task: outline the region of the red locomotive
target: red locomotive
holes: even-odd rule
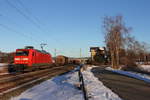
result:
[[[53,62],[51,54],[50,54],[47,52],[43,50],[42,51],[35,49],[31,46],[28,46],[23,49],[17,49],[15,54],[14,61],[14,65],[9,67],[9,71],[11,72],[12,71],[23,71],[28,69],[35,70],[37,68],[43,68],[43,66],[47,66],[48,64],[48,66],[52,65]]]

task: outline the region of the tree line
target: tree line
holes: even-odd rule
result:
[[[148,64],[148,62],[150,59],[149,45],[148,44],[144,42],[140,42],[134,38],[131,34],[131,32],[132,28],[126,26],[123,20],[123,16],[105,16],[104,19],[103,26],[104,32],[104,37],[107,50],[109,52],[110,56],[110,58],[111,66],[116,69],[119,69],[121,65],[129,66],[133,66],[133,67],[137,65],[137,63],[141,63]]]

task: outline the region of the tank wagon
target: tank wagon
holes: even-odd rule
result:
[[[42,51],[35,49],[33,48],[35,47],[29,46],[28,46],[23,49],[16,49],[16,52],[14,58],[14,64],[9,67],[9,72],[16,71],[23,71],[27,70],[31,69],[29,70],[34,70],[38,68],[45,68],[43,67],[48,66],[50,67],[53,63],[52,57],[51,54],[43,50]]]
[[[55,62],[57,66],[62,65],[68,64],[69,62],[69,61],[68,57],[61,55],[60,55],[56,57]]]

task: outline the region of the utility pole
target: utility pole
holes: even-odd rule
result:
[[[54,53],[55,58],[57,54],[57,50],[55,48]]]
[[[80,59],[82,55],[81,52],[82,54],[81,50],[82,51],[80,47]]]
[[[42,43],[40,44],[42,51],[44,50],[43,47],[48,44],[45,43]]]

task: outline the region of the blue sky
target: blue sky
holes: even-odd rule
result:
[[[57,54],[61,54],[69,56],[79,57],[80,53],[79,52],[81,47],[82,51],[82,56],[90,56],[89,51],[89,46],[104,46],[104,42],[102,28],[103,16],[114,16],[120,14],[124,16],[124,20],[127,26],[132,27],[133,30],[131,32],[132,36],[135,36],[137,40],[146,42],[150,44],[150,38],[149,40],[150,32],[150,0],[0,0],[0,50],[8,52],[15,51],[16,48],[21,48],[27,45],[32,45],[36,48],[40,49],[40,43],[45,43],[49,44],[44,48],[48,51],[53,55],[55,47],[57,50]]]

